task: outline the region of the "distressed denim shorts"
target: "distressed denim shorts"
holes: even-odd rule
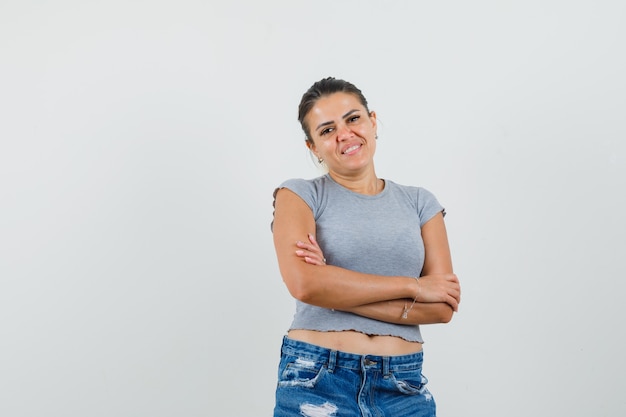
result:
[[[423,352],[408,355],[392,356],[358,355],[329,349],[285,337],[282,344],[274,413],[274,417],[300,416],[309,417],[432,417],[436,415],[435,401],[426,387],[427,380],[422,374]]]

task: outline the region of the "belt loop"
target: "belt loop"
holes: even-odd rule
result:
[[[382,371],[384,376],[389,376],[390,374],[390,357],[388,356],[384,356],[382,362]]]
[[[333,372],[336,366],[337,358],[337,351],[335,350],[331,350],[329,354],[328,365],[328,370],[331,374]]]

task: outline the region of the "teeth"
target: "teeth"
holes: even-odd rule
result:
[[[361,146],[359,145],[355,145],[350,147],[345,150],[344,150],[343,154],[348,153],[357,149]]]

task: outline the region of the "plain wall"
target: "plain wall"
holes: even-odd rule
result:
[[[425,370],[441,416],[614,416],[626,414],[623,324],[625,231],[626,142],[626,4],[622,1],[201,1],[0,1],[0,416],[82,416],[271,416],[280,342],[295,307],[278,273],[270,229],[273,189],[286,178],[320,176],[306,149],[295,114],[301,94],[315,81],[329,75],[350,80],[363,90],[380,121],[376,171],[380,177],[430,189],[444,205],[455,268],[464,289],[460,311],[449,325],[425,326]]]

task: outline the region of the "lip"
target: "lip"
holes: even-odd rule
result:
[[[342,149],[341,152],[342,155],[351,155],[359,151],[363,145],[362,143],[352,143]]]

